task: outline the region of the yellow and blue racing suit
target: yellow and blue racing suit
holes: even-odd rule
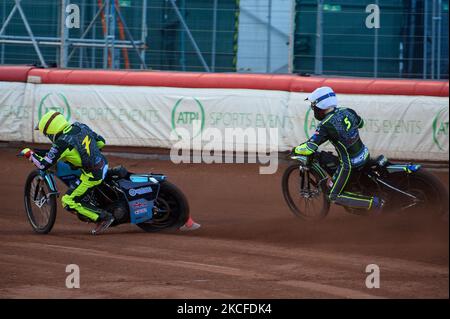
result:
[[[34,153],[31,156],[31,160],[40,170],[46,170],[61,160],[67,163],[72,167],[81,170],[80,182],[75,189],[70,189],[62,198],[62,204],[66,209],[75,211],[92,221],[99,221],[106,217],[104,211],[96,207],[91,206],[81,201],[87,192],[102,183],[108,168],[108,162],[100,150],[105,144],[105,140],[84,124],[76,122],[66,127],[63,132],[56,137],[50,150],[42,157]]]

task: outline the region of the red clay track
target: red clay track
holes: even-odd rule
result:
[[[90,226],[82,223],[59,207],[56,224],[51,234],[42,236],[33,234],[25,216],[22,199],[23,185],[27,174],[32,168],[29,162],[15,158],[15,151],[3,148],[0,152],[1,173],[0,200],[3,208],[0,213],[0,298],[30,297],[37,298],[109,297],[118,298],[292,298],[316,297],[347,298],[449,297],[449,237],[448,223],[434,221],[425,215],[412,217],[394,214],[378,218],[350,216],[335,207],[326,220],[317,224],[310,224],[293,217],[283,201],[280,186],[282,167],[276,175],[259,175],[256,165],[175,165],[167,161],[124,160],[117,158],[110,158],[111,165],[123,163],[131,170],[138,172],[163,172],[187,194],[193,216],[203,226],[200,230],[189,233],[174,232],[170,233],[148,234],[131,225],[119,226],[98,237],[89,235]],[[66,264],[79,264],[81,273],[81,289],[66,289]],[[367,289],[365,285],[367,264],[378,264],[381,271],[381,289]],[[448,186],[448,174],[440,173],[440,177]]]

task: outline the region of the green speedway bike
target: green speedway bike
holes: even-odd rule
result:
[[[378,196],[386,201],[383,211],[425,211],[448,220],[449,202],[448,192],[439,179],[418,164],[393,164],[382,155],[375,159],[372,159],[361,169],[353,175],[345,191],[370,196]],[[339,163],[338,158],[330,152],[321,151],[309,156],[290,155],[290,159],[294,161],[284,172],[282,180],[282,189],[285,200],[291,211],[297,216],[306,220],[318,220],[327,216],[330,206],[327,194],[328,190],[327,181],[335,172]],[[361,215],[366,215],[370,211],[348,207],[343,207],[350,213]]]

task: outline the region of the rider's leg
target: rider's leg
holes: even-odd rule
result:
[[[63,207],[69,210],[74,210],[78,213],[82,215],[95,222],[102,218],[106,217],[103,211],[94,207],[83,204],[82,201],[83,197],[91,190],[97,186],[102,183],[102,179],[94,179],[92,173],[83,173],[80,178],[80,184],[74,189],[68,191],[62,198],[62,203]]]
[[[335,199],[335,203],[349,207],[354,208],[366,209],[368,210],[372,208],[374,202],[374,198],[369,196],[365,196],[360,194],[351,193],[351,192],[344,191],[339,195],[338,195],[336,201]]]
[[[87,204],[82,202],[83,197],[86,196],[87,192],[101,184],[106,176],[108,169],[108,165],[106,164],[93,172],[86,172],[82,170],[82,174],[80,178],[80,184],[73,190],[68,192],[63,196],[62,201],[64,207],[69,210],[75,210],[80,214],[97,223],[97,227],[90,232],[94,235],[100,233],[107,229],[115,220],[112,214],[102,209]]]
[[[329,200],[339,205],[355,208],[367,209],[368,210],[372,208],[373,202],[373,197],[365,196],[344,191],[352,175],[352,167],[348,165],[345,165],[341,162],[339,165],[337,170],[332,179],[333,184],[329,193]]]

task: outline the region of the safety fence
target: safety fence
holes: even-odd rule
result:
[[[318,124],[309,108],[309,103],[304,100],[309,92],[322,85],[330,86],[336,91],[340,105],[355,109],[365,120],[365,126],[361,131],[362,138],[374,154],[384,154],[390,158],[437,161],[448,161],[449,141],[448,137],[449,99],[449,82],[435,81],[339,78],[305,77],[282,75],[170,72],[154,72],[48,69],[20,66],[0,66],[0,140],[9,141],[47,142],[46,138],[33,129],[41,116],[48,110],[53,109],[60,111],[71,121],[81,121],[92,127],[107,140],[109,145],[155,147],[170,148],[176,141],[176,136],[184,129],[192,132],[192,149],[202,148],[207,144],[210,149],[235,150],[244,144],[250,152],[257,150],[264,141],[257,139],[252,143],[242,139],[253,129],[266,132],[268,137],[275,128],[277,134],[268,138],[268,143],[279,151],[285,151],[303,141],[313,134]],[[211,137],[213,128],[225,137],[227,128],[240,132],[232,144]]]
[[[139,0],[0,0],[0,64],[22,64],[35,63],[42,66],[99,69],[140,69],[174,71],[227,72],[297,74],[395,78],[448,79],[448,0],[264,0]]]

